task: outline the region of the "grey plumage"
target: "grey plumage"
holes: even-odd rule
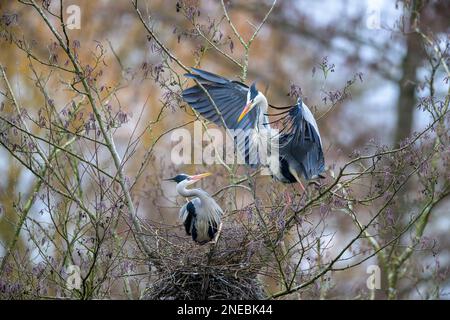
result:
[[[302,175],[307,180],[320,177],[325,168],[325,164],[320,133],[314,117],[308,107],[299,99],[296,105],[282,108],[270,106],[275,109],[282,110],[277,114],[283,116],[275,122],[281,122],[281,129],[279,133],[271,127],[267,115],[269,105],[264,95],[256,89],[255,83],[250,88],[238,81],[231,81],[223,77],[198,69],[193,68],[191,73],[186,74],[187,77],[195,79],[203,86],[205,91],[198,84],[183,91],[182,97],[189,105],[207,119],[228,129],[243,129],[251,132],[243,134],[250,138],[239,139],[243,133],[237,133],[234,137],[241,141],[238,145],[238,150],[245,159],[246,164],[267,165],[273,177],[285,183],[301,182],[298,176]],[[278,156],[267,155],[268,163],[260,163],[259,154],[256,158],[257,162],[247,161],[257,150],[261,151],[260,144],[258,139],[265,139],[277,146]],[[216,109],[210,99],[212,99],[218,108]],[[277,139],[279,144],[271,142]],[[266,137],[260,133],[266,133]],[[206,94],[206,90],[211,98]],[[223,122],[220,116],[222,114]]]
[[[207,243],[213,239],[218,230],[223,212],[216,202],[206,193],[203,201],[198,197],[191,200],[183,206],[181,208],[179,212],[179,217],[181,221],[183,221],[186,233],[191,236],[193,240],[201,244]]]
[[[303,176],[308,180],[319,177],[321,173],[325,170],[325,164],[321,140],[317,124],[309,108],[299,99],[296,105],[288,107],[285,112],[285,116],[277,120],[282,122],[282,128],[280,132],[280,155],[291,162],[296,162],[292,165],[299,165],[298,169],[302,172]]]
[[[206,90],[209,94],[219,110],[228,129],[247,129],[255,127],[256,110],[249,113],[247,118],[238,123],[237,120],[240,114],[241,109],[247,102],[249,87],[242,83],[237,81],[232,81],[214,74],[196,68],[192,68],[193,72],[184,75],[189,78],[196,79]],[[207,119],[223,127],[221,118],[208,96],[198,84],[187,89],[182,92],[182,98],[194,109]]]
[[[205,191],[199,188],[191,189],[187,189],[186,187],[211,174],[207,173],[198,175],[191,176],[184,174],[180,174],[168,180],[171,180],[177,182],[176,189],[179,195],[190,198],[191,197],[195,197],[194,198],[181,207],[179,213],[179,218],[183,223],[186,233],[192,237],[192,239],[200,244],[204,244],[212,240],[216,235],[219,229],[223,212],[221,208],[211,196]]]
[[[200,69],[192,68],[192,73],[185,74],[186,77],[197,80],[203,87],[196,85],[187,89],[182,92],[182,98],[195,110],[208,120],[218,125],[229,129],[228,133],[231,135],[242,159],[243,163],[254,166],[258,165],[259,161],[258,157],[250,158],[258,153],[254,152],[255,145],[251,143],[253,130],[257,124],[258,110],[256,109],[249,112],[246,118],[239,122],[238,119],[241,112],[241,107],[245,105],[249,99],[254,99],[257,94],[256,85],[252,84],[250,88],[244,84],[238,81],[231,81],[222,77]],[[211,101],[214,101],[214,105]]]

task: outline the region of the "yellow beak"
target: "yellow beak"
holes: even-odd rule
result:
[[[254,104],[251,100],[244,108],[241,113],[237,121],[238,124],[245,116],[253,107],[253,103]]]
[[[209,172],[205,173],[204,173],[192,176],[191,179],[192,180],[197,181],[208,176],[213,175]]]

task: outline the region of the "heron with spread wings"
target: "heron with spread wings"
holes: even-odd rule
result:
[[[294,183],[298,182],[304,191],[304,187],[300,179],[301,175],[307,180],[322,177],[321,173],[325,170],[325,164],[320,133],[315,118],[307,106],[299,98],[296,105],[287,107],[275,107],[269,104],[265,96],[256,89],[255,82],[249,87],[241,82],[230,80],[215,74],[195,68],[189,73],[185,74],[186,77],[196,80],[196,85],[187,89],[182,92],[182,98],[195,110],[208,120],[233,132],[233,136],[238,138],[237,146],[239,152],[245,159],[246,164],[267,166],[273,178],[285,183]],[[267,114],[269,106],[279,111],[275,116],[281,116],[276,122],[280,123],[282,128],[278,131],[271,127]],[[262,151],[262,146],[275,145],[277,153],[268,153],[263,164],[261,155],[255,155],[256,151]],[[238,139],[245,131],[247,139]],[[274,145],[273,140],[278,140]]]

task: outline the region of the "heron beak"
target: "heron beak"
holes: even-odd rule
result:
[[[250,101],[244,108],[241,113],[237,121],[238,124],[245,116],[253,107],[254,106],[254,102],[252,101]]]
[[[208,172],[206,173],[200,174],[192,176],[191,175],[191,180],[194,181],[199,181],[201,179],[211,175],[212,174]]]

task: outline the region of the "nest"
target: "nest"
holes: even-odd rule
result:
[[[201,273],[180,269],[171,274],[161,278],[152,285],[148,291],[147,299],[164,300],[220,300],[224,299],[235,300],[257,300],[265,298],[261,285],[254,275],[248,275],[242,274],[238,276],[225,272],[201,272]]]
[[[237,300],[246,299],[257,300],[265,298],[264,289],[257,276],[262,264],[258,258],[259,247],[254,241],[250,242],[245,236],[245,231],[237,224],[228,224],[222,231],[217,244],[211,244],[199,245],[189,241],[185,237],[178,242],[173,237],[170,242],[177,244],[167,249],[166,263],[164,267],[157,272],[156,278],[147,289],[145,299],[164,300],[215,300],[226,299]]]

